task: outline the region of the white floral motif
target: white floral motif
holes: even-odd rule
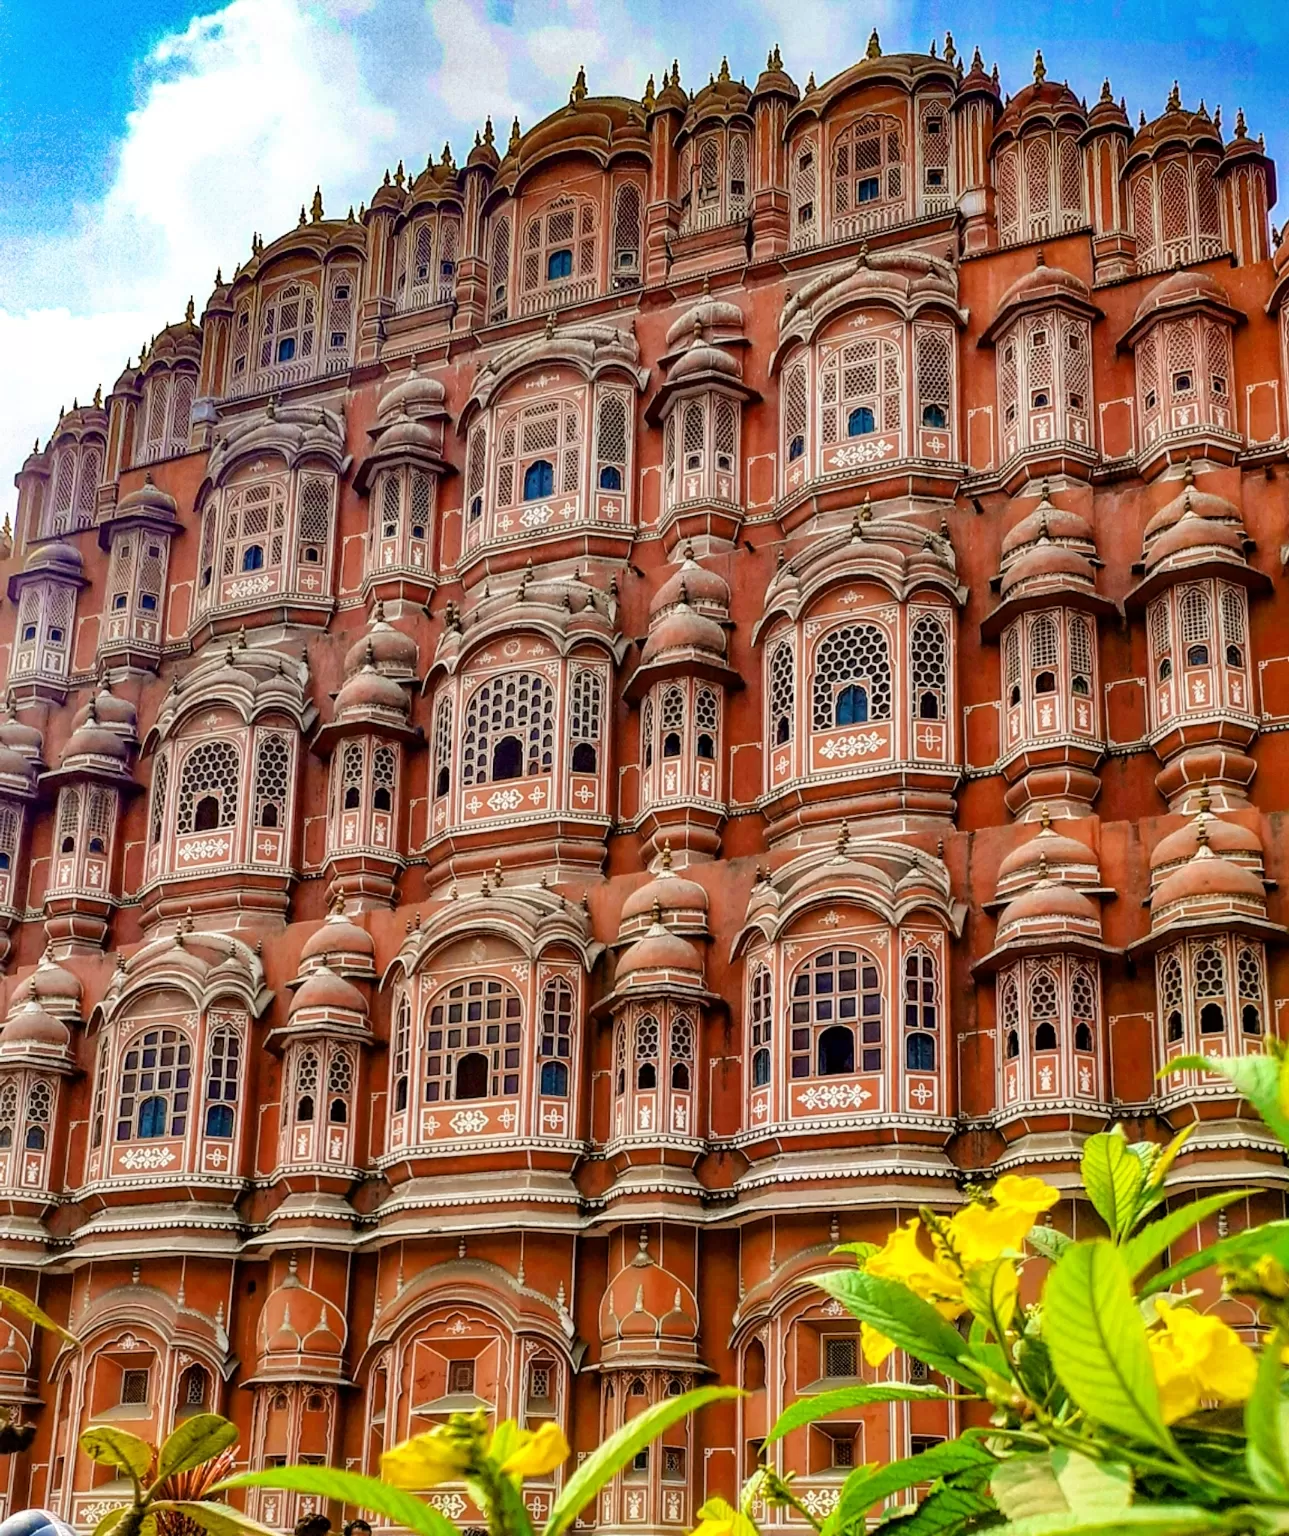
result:
[[[470,1111],[460,1111],[451,1118],[448,1123],[456,1134],[477,1134],[485,1129],[488,1124],[488,1115],[483,1111],[478,1109]]]
[[[851,469],[875,462],[881,462],[896,451],[895,446],[883,438],[872,442],[861,444],[851,444],[836,450],[831,457],[834,467],[841,469]]]
[[[186,863],[196,859],[211,859],[225,856],[229,852],[230,844],[227,838],[207,838],[196,841],[186,842],[180,847],[178,857]]]
[[[121,1166],[128,1171],[151,1171],[166,1168],[176,1160],[174,1150],[168,1147],[152,1147],[148,1148],[129,1148],[121,1156]]]
[[[840,1488],[809,1489],[798,1494],[802,1506],[815,1518],[829,1515],[836,1509],[840,1496]]]
[[[860,1084],[838,1084],[808,1088],[798,1096],[800,1104],[807,1109],[825,1109],[862,1108],[865,1102],[871,1098],[870,1092]]]
[[[434,1494],[427,1501],[442,1514],[453,1520],[459,1520],[467,1508],[467,1503],[464,1497],[458,1493]]]
[[[488,807],[494,811],[512,811],[518,808],[523,802],[524,796],[520,791],[512,790],[497,791],[490,795],[487,802]]]
[[[884,743],[882,735],[874,730],[866,734],[852,735],[829,741],[820,748],[820,756],[828,760],[861,757],[880,751]]]

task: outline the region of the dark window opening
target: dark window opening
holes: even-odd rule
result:
[[[574,747],[572,755],[572,771],[583,773],[595,773],[597,765],[596,760],[597,755],[595,747],[591,744],[586,742],[579,742]]]
[[[1243,654],[1242,649],[1237,645],[1228,645],[1226,649],[1226,661],[1227,665],[1235,668],[1242,668],[1244,663]]]
[[[228,1104],[213,1104],[208,1107],[206,1119],[206,1134],[209,1136],[225,1138],[231,1137],[233,1130],[233,1110]]]
[[[681,751],[681,739],[678,732],[669,732],[664,737],[662,749],[662,756],[666,758],[679,756]]]
[[[278,341],[276,355],[277,363],[283,363],[293,360],[296,350],[296,343],[294,337],[283,337]]]
[[[1073,695],[1084,697],[1089,696],[1090,692],[1090,684],[1088,678],[1082,675],[1076,675],[1072,681],[1071,688]]]
[[[880,197],[880,181],[878,177],[869,177],[858,181],[856,188],[856,201],[860,203],[876,200]]]
[[[1241,1020],[1242,1032],[1247,1035],[1262,1035],[1262,1025],[1260,1011],[1255,1005],[1248,1004],[1242,1009]]]
[[[446,765],[439,768],[436,780],[436,796],[442,796],[448,793],[450,785],[450,770]]]
[[[770,1082],[771,1060],[769,1050],[761,1049],[754,1054],[752,1068],[752,1079],[754,1087],[766,1086]]]
[[[851,437],[870,434],[876,430],[874,411],[868,406],[858,406],[850,412],[847,419],[847,435]]]
[[[523,492],[525,500],[541,499],[552,495],[554,480],[553,468],[550,462],[545,460],[537,460],[525,470]]]
[[[908,1070],[929,1072],[935,1070],[935,1041],[933,1036],[922,1033],[915,1033],[908,1036],[906,1043],[906,1066]]]
[[[714,757],[714,741],[711,735],[702,732],[697,738],[696,747],[697,757],[709,760]]]
[[[1050,671],[1042,671],[1035,677],[1034,688],[1036,694],[1046,694],[1054,692],[1056,687],[1056,681],[1055,674]]]
[[[1193,387],[1193,375],[1188,371],[1180,371],[1173,375],[1173,388],[1176,393],[1189,392]]]
[[[651,1090],[657,1087],[657,1074],[655,1065],[649,1061],[639,1065],[637,1069],[637,1090]]]
[[[1159,662],[1158,669],[1158,678],[1161,682],[1169,679],[1172,675],[1172,664],[1170,658],[1165,657]]]
[[[818,1038],[817,1073],[822,1076],[852,1074],[855,1069],[855,1045],[853,1032],[848,1028],[841,1026],[833,1026],[823,1031]]]
[[[606,466],[601,469],[599,477],[599,485],[601,489],[611,491],[620,491],[622,487],[622,475],[620,469],[615,466]]]
[[[253,543],[245,549],[242,556],[241,569],[246,572],[262,569],[264,563],[264,552],[262,546]]]
[[[1167,1038],[1171,1043],[1182,1040],[1184,1031],[1182,1013],[1178,1010],[1174,1010],[1168,1015],[1167,1026]]]
[[[555,281],[570,277],[573,270],[573,253],[569,248],[550,252],[547,263],[547,277],[549,281]]]
[[[918,717],[927,720],[936,720],[940,718],[940,707],[938,695],[931,691],[924,691],[920,697],[918,707]]]
[[[1076,1025],[1074,1037],[1075,1049],[1080,1052],[1089,1053],[1093,1050],[1093,1040],[1091,1028],[1085,1021]]]
[[[221,810],[219,801],[216,797],[208,795],[199,800],[194,810],[193,825],[194,831],[208,831],[218,829],[221,824]]]
[[[506,736],[499,739],[494,746],[492,756],[492,780],[499,781],[521,777],[523,772],[523,756],[522,743],[517,736]]]
[[[922,416],[922,427],[937,429],[943,429],[947,427],[947,411],[943,406],[936,404],[928,404],[923,407]]]
[[[689,1090],[691,1084],[689,1067],[683,1062],[673,1064],[671,1072],[671,1086],[673,1090]]]
[[[779,717],[776,728],[776,744],[784,744],[790,741],[790,721],[788,716],[784,715]]]
[[[470,1052],[459,1058],[456,1069],[454,1097],[459,1100],[474,1099],[486,1097],[488,1090],[488,1058],[484,1053]]]
[[[803,456],[805,447],[804,435],[796,435],[791,440],[788,447],[788,459],[790,463]]]
[[[360,805],[360,792],[358,787],[352,785],[346,788],[344,795],[343,809],[348,810],[358,809]]]
[[[541,1094],[561,1097],[566,1096],[568,1087],[568,1068],[563,1062],[549,1061],[542,1064],[540,1083]]]
[[[1042,1021],[1036,1026],[1034,1034],[1034,1046],[1036,1050],[1054,1050],[1057,1046],[1057,1038],[1055,1026],[1049,1021]]]
[[[1210,1002],[1203,1007],[1200,1016],[1200,1033],[1205,1034],[1212,1034],[1224,1032],[1225,1022],[1223,1010],[1220,1004]]]
[[[276,828],[279,823],[278,806],[272,802],[267,802],[261,806],[258,819],[258,825],[263,828]]]
[[[373,809],[381,812],[389,812],[392,808],[392,801],[391,792],[387,787],[381,786],[375,790],[373,797]]]
[[[312,1095],[303,1095],[298,1101],[296,1113],[296,1120],[300,1123],[312,1123],[315,1115],[315,1103]]]
[[[1037,390],[1032,393],[1031,405],[1032,409],[1043,409],[1049,407],[1051,402],[1049,392],[1042,390]]]
[[[868,720],[869,701],[867,691],[861,686],[852,684],[840,690],[834,700],[834,718],[836,726],[843,726],[864,723]]]
[[[1199,643],[1189,647],[1187,651],[1187,666],[1207,666],[1209,662],[1209,650],[1207,644]]]

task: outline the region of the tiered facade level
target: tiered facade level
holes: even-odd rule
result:
[[[509,142],[387,178],[356,217],[313,210],[154,339],[103,400],[69,410],[21,469],[0,636],[7,702],[0,724],[0,1186],[3,1281],[36,1295],[85,1341],[79,1354],[5,1321],[0,1406],[40,1427],[32,1452],[6,1461],[8,1501],[46,1503],[88,1530],[114,1494],[74,1444],[91,1419],[158,1436],[200,1406],[234,1416],[250,1466],[317,1457],[374,1471],[382,1448],[466,1407],[566,1424],[577,1454],[654,1401],[713,1375],[749,1389],[625,1468],[581,1523],[606,1533],[683,1531],[707,1493],[733,1490],[777,1412],[798,1396],[872,1371],[846,1318],[809,1285],[837,1241],[878,1240],[922,1203],[952,1209],[968,1181],[1023,1170],[1072,1184],[1082,1136],[1119,1118],[1147,1137],[1194,1124],[1170,1196],[1237,1182],[1261,1190],[1229,1222],[1283,1215],[1285,1165],[1247,1109],[1207,1075],[1155,1076],[1180,1053],[1256,1050],[1282,1026],[1289,668],[1282,591],[1289,451],[1289,241],[1272,248],[1273,169],[1257,140],[1173,98],[1135,132],[1107,86],[1091,110],[1042,69],[1013,96],[953,49],[883,57],[876,36],[862,62],[802,92],[774,54],[752,89],[722,72],[691,96],[674,68],[639,101],[591,97],[580,74],[567,106]],[[889,1404],[796,1432],[780,1450],[807,1508],[826,1512],[851,1464],[902,1454],[949,1431],[952,1406]],[[260,1491],[253,1512],[286,1528],[308,1501]],[[1089,1229],[1072,1194],[1059,1223]],[[469,1524],[463,1490],[437,1496]]]

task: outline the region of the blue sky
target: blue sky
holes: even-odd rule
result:
[[[1107,72],[1135,122],[1139,108],[1156,115],[1175,77],[1188,104],[1222,105],[1228,130],[1239,105],[1278,161],[1289,148],[1283,54],[1271,5],[1233,6],[1226,0],[1130,0],[1092,5],[1039,0],[1007,5],[931,0],[651,0],[115,0],[0,0],[0,354],[0,512],[13,507],[12,474],[36,434],[48,434],[60,404],[110,384],[127,359],[195,293],[199,309],[218,264],[230,269],[247,254],[252,229],[271,237],[289,223],[320,181],[329,210],[368,199],[387,163],[420,164],[449,137],[460,160],[488,110],[502,135],[514,112],[527,124],[564,101],[577,63],[586,63],[591,89],[639,92],[677,54],[686,84],[698,83],[728,54],[733,72],[753,78],[776,40],[795,79],[824,78],[859,56],[875,23],[887,51],[924,47],[948,28],[967,55],[977,43],[1012,92],[1030,77],[1034,48],[1042,46],[1049,73],[1094,99]]]

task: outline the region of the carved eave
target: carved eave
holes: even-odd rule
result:
[[[1215,551],[1201,550],[1200,558],[1191,563],[1168,563],[1153,571],[1126,594],[1123,600],[1123,608],[1128,615],[1140,611],[1159,593],[1175,585],[1206,577],[1216,577],[1247,588],[1250,594],[1268,594],[1274,589],[1272,579],[1263,572],[1232,556],[1223,556]]]
[[[790,114],[785,129],[785,136],[790,138],[794,129],[804,121],[824,120],[835,105],[853,91],[878,85],[892,86],[911,98],[915,91],[934,83],[943,84],[950,98],[956,93],[958,79],[956,69],[948,60],[915,53],[885,54],[879,52],[868,56],[806,93]]]
[[[103,998],[90,1015],[90,1025],[109,1024],[135,1001],[159,990],[174,989],[186,994],[198,1010],[205,1011],[222,999],[231,997],[244,1006],[253,1018],[261,1017],[274,995],[266,983],[263,964],[258,954],[239,938],[226,934],[180,931],[149,940],[117,966]]]
[[[415,418],[404,416],[382,428],[376,444],[360,465],[352,481],[358,494],[368,494],[377,471],[406,464],[444,479],[458,472],[443,455],[441,438],[437,439]],[[377,434],[374,428],[371,434],[376,439]]]
[[[72,783],[94,783],[111,786],[126,796],[141,792],[143,788],[117,758],[84,754],[66,760],[57,767],[40,774],[37,780],[37,792],[42,797],[53,797],[62,785]]]
[[[759,403],[763,397],[760,392],[743,383],[737,376],[716,368],[696,370],[674,379],[669,378],[664,381],[646,407],[644,415],[646,423],[655,427],[661,425],[666,416],[669,403],[700,394],[714,392],[720,393],[743,404]]]
[[[616,600],[601,591],[578,584],[535,582],[522,593],[513,588],[484,598],[473,607],[462,628],[446,628],[439,637],[435,656],[422,686],[422,693],[430,693],[441,676],[453,676],[467,664],[479,650],[496,641],[527,633],[543,637],[561,659],[570,656],[579,645],[591,644],[602,650],[616,665],[620,665],[630,643],[616,628]],[[590,599],[576,612],[553,599],[552,586]],[[606,614],[599,609],[601,601],[611,611]]]
[[[48,583],[72,587],[79,591],[91,584],[85,576],[70,569],[57,566],[35,566],[12,574],[8,579],[7,592],[10,601],[16,603],[23,588],[40,583]]]
[[[1122,611],[1115,601],[1092,590],[1072,585],[1065,587],[1054,585],[1047,589],[1023,591],[1011,594],[981,622],[980,630],[982,641],[996,640],[1007,625],[1024,612],[1035,612],[1050,608],[1070,609],[1086,613],[1096,618],[1121,617]]]
[[[565,945],[577,955],[588,974],[606,946],[593,937],[589,915],[581,906],[568,903],[562,896],[544,887],[500,885],[485,895],[476,891],[430,904],[422,913],[422,925],[408,934],[394,960],[387,966],[380,983],[382,991],[397,974],[411,976],[430,965],[434,955],[453,942],[489,935],[505,940],[531,961],[554,945]]]
[[[500,392],[529,369],[546,364],[571,366],[589,382],[612,370],[625,374],[641,394],[648,386],[649,370],[639,365],[640,349],[633,331],[591,323],[558,329],[550,324],[544,332],[532,335],[503,349],[479,368],[474,389],[458,417],[457,430],[462,435],[476,412],[488,408]]]
[[[1222,323],[1237,327],[1246,323],[1246,314],[1216,294],[1198,290],[1172,300],[1163,302],[1139,315],[1116,342],[1116,352],[1133,349],[1137,341],[1150,329],[1161,321],[1191,314],[1203,314]]]
[[[250,282],[262,279],[271,267],[288,257],[303,255],[322,262],[340,251],[348,250],[362,259],[366,257],[367,235],[365,226],[356,221],[323,219],[297,225],[253,254],[239,270],[233,283],[228,286],[229,295],[240,294]]]
[[[1000,310],[976,342],[979,347],[994,347],[1001,334],[1026,314],[1056,310],[1075,315],[1093,322],[1104,318],[1104,313],[1095,303],[1064,287],[1053,287],[1045,291],[1036,291],[1014,300]]]
[[[643,1002],[652,1006],[657,1000],[666,999],[712,1011],[729,1009],[728,1001],[719,994],[709,990],[701,978],[681,972],[666,974],[651,971],[641,976],[640,984],[632,985],[630,981],[615,988],[589,1007],[589,1015],[595,1018],[606,1018],[633,1002]]]
[[[310,750],[323,759],[329,758],[340,741],[355,736],[373,736],[388,741],[399,741],[412,748],[424,742],[423,727],[410,722],[405,716],[399,717],[388,711],[369,710],[349,713],[318,725],[309,743]]]
[[[1126,946],[1123,953],[1133,961],[1146,957],[1184,937],[1222,936],[1231,934],[1242,935],[1273,945],[1289,943],[1289,928],[1253,914],[1228,909],[1190,918],[1177,918],[1153,929],[1150,933]]]
[[[300,1010],[290,1016],[286,1022],[271,1029],[264,1038],[264,1047],[280,1055],[293,1040],[316,1040],[327,1039],[353,1043],[365,1048],[377,1043],[367,1021],[356,1013],[343,1015],[339,1010],[320,1008]]]
[[[700,678],[715,683],[728,691],[738,691],[746,685],[741,673],[710,652],[691,647],[668,651],[640,664],[622,687],[621,697],[636,704],[654,684],[678,677]]]
[[[906,601],[917,590],[929,588],[940,591],[960,608],[966,604],[969,589],[958,580],[955,555],[950,540],[917,524],[890,517],[877,517],[862,522],[858,513],[852,524],[815,537],[775,573],[766,591],[763,614],[752,630],[754,646],[774,620],[785,617],[795,622],[829,589],[847,582],[872,582],[887,589],[898,603]]]
[[[217,429],[217,440],[208,457],[205,478],[196,498],[198,504],[242,462],[268,453],[282,459],[289,470],[308,460],[321,460],[339,475],[346,474],[352,461],[345,448],[345,424],[342,406],[292,403],[277,404],[272,398],[258,408],[225,420]]]
[[[304,691],[310,678],[306,662],[277,651],[245,647],[234,650],[231,646],[222,655],[214,654],[194,667],[182,680],[176,678],[142,744],[142,754],[146,755],[171,738],[188,717],[201,709],[231,709],[247,726],[268,713],[280,713],[307,737],[319,713]]]
[[[1057,933],[1051,931],[1030,936],[1018,935],[999,945],[975,962],[971,968],[973,976],[981,977],[993,974],[1003,966],[1027,956],[1043,956],[1065,954],[1092,959],[1107,959],[1125,952],[1088,935],[1075,932]]]
[[[908,845],[864,839],[851,854],[849,847],[813,849],[778,869],[751,889],[744,921],[730,948],[731,961],[738,960],[757,939],[776,943],[801,916],[813,910],[844,905],[868,911],[892,927],[897,927],[917,912],[929,913],[955,937],[960,937],[967,912],[966,904],[952,898],[949,873],[941,860]]]
[[[204,1363],[212,1365],[224,1380],[230,1379],[238,1364],[221,1316],[213,1317],[189,1307],[154,1285],[139,1283],[117,1286],[94,1298],[76,1317],[76,1330],[82,1348],[99,1341],[100,1335],[111,1329],[123,1334],[147,1328],[172,1347],[191,1348]],[[60,1350],[59,1359],[76,1346],[64,1344]]]

